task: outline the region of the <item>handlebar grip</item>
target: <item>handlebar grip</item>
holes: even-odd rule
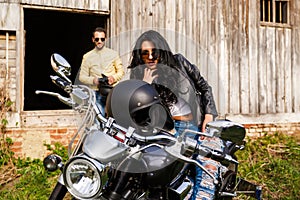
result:
[[[227,161],[238,164],[238,161],[236,160],[231,156],[223,152],[217,151],[215,151],[206,147],[200,146],[202,145],[197,145],[195,149],[196,153],[197,153],[202,156],[213,159],[214,160],[221,162],[223,161]]]
[[[57,76],[50,76],[50,77],[54,83],[60,87],[61,88],[65,90],[69,85],[70,87],[70,83],[63,79]]]
[[[220,153],[218,154],[213,152],[211,155],[211,159],[221,162],[225,160],[225,156],[226,157],[224,153]]]

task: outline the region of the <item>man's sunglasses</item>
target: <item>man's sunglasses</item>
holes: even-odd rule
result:
[[[99,42],[100,39],[103,43],[105,40],[105,38],[95,38],[94,40],[97,42]]]
[[[160,55],[160,51],[157,49],[152,49],[151,52],[152,60],[156,60],[158,59]],[[148,59],[150,55],[150,51],[148,50],[142,50],[141,53],[142,59]]]

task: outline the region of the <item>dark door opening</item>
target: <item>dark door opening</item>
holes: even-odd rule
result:
[[[92,33],[95,27],[99,26],[106,28],[107,16],[86,14],[47,10],[29,9],[24,9],[25,48],[25,72],[24,89],[24,110],[46,110],[71,109],[55,98],[47,95],[39,94],[40,95],[35,94],[35,90],[43,90],[60,93],[64,96],[68,95],[51,82],[50,75],[56,75],[51,67],[50,60],[50,56],[54,53],[59,53],[72,65],[72,74],[69,78],[74,81],[79,70],[83,54],[92,49],[93,45],[91,41]]]

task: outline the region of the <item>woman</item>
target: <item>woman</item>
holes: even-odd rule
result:
[[[128,68],[131,69],[130,79],[141,79],[151,84],[154,83],[156,88],[161,94],[162,99],[166,101],[167,104],[177,102],[176,97],[179,97],[185,100],[191,107],[194,118],[193,120],[199,128],[204,133],[206,124],[214,119],[217,115],[217,113],[211,87],[201,75],[197,67],[193,65],[185,58],[179,54],[173,55],[167,42],[158,32],[152,30],[144,32],[138,39],[133,50],[131,63]],[[177,96],[175,97],[165,90],[165,87]],[[201,96],[196,96],[201,94]]]
[[[156,88],[162,101],[167,105],[175,122],[175,128],[178,135],[182,134],[183,130],[188,129],[205,132],[205,128],[206,124],[214,119],[217,115],[215,104],[212,93],[211,87],[201,75],[197,67],[193,65],[185,58],[179,54],[174,55],[171,51],[169,46],[165,39],[156,31],[151,30],[143,33],[137,40],[133,50],[131,62],[128,68],[131,69],[130,78],[142,80],[151,84]],[[194,187],[190,199],[213,199],[214,195],[215,187],[210,177],[203,178],[205,175],[200,168],[197,167]],[[200,163],[217,176],[218,170],[220,164],[212,160],[203,160],[196,158]],[[222,141],[217,140],[216,142],[222,150],[223,146]]]

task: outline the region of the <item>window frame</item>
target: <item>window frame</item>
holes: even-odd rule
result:
[[[290,13],[292,13],[292,5],[291,7],[292,0],[260,0],[260,5],[259,3],[260,9],[260,24],[262,26],[279,27],[287,28],[291,28],[291,20]],[[287,17],[287,22],[276,22],[276,17],[277,13],[276,10],[276,6],[273,6],[277,3],[275,2],[286,2],[287,4],[287,9],[286,13]],[[261,6],[265,4],[261,2],[266,2],[264,1],[272,2],[272,12],[269,9],[269,13],[271,12],[272,14],[272,21],[263,21],[261,20],[265,18],[261,16],[265,14],[265,8],[261,8]]]

